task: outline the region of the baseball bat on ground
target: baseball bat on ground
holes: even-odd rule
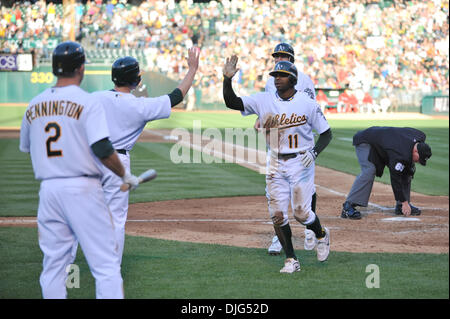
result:
[[[147,182],[156,178],[157,174],[155,170],[153,169],[149,169],[138,176],[139,184],[141,184]],[[120,190],[123,192],[127,191],[130,189],[131,185],[127,183],[121,185]]]

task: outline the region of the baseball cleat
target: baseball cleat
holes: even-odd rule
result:
[[[361,219],[361,213],[357,210],[355,208],[356,205],[351,204],[351,203],[346,201],[343,205],[343,208],[341,214],[341,218],[345,218],[352,219],[356,220]]]
[[[413,206],[410,202],[411,212],[410,216],[417,216],[421,215],[421,210],[417,207]],[[400,203],[398,204],[396,204],[395,211],[395,215],[403,215],[402,208],[402,204]]]
[[[274,236],[272,240],[272,243],[268,249],[268,253],[271,255],[280,255],[282,248],[282,246],[277,236]]]
[[[326,236],[318,240],[318,243],[316,248],[317,258],[318,260],[322,262],[327,260],[330,250],[330,234],[329,230],[326,226],[324,229]]]
[[[314,250],[318,242],[318,241],[313,231],[308,229],[305,229],[304,234],[305,232],[304,249],[307,250]]]
[[[285,260],[285,264],[284,266],[280,271],[280,273],[291,273],[300,271],[300,266],[299,261],[293,258],[288,258]]]

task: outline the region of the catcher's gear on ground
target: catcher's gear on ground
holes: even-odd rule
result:
[[[291,84],[293,87],[297,83],[298,73],[298,72],[294,64],[288,61],[280,61],[275,65],[274,70],[269,73],[270,76],[274,76],[274,77],[278,74],[287,74],[289,78]]]
[[[122,57],[118,59],[113,63],[112,68],[112,80],[116,86],[120,87],[123,86],[129,86],[136,87],[140,83],[141,79],[140,70],[138,61],[135,58],[128,56]]]
[[[294,63],[295,60],[294,51],[293,47],[289,44],[285,43],[278,43],[280,44],[276,45],[272,54],[273,57],[277,56],[275,55],[283,54],[288,55],[290,59],[290,62]]]
[[[52,71],[55,76],[71,76],[75,70],[85,63],[85,55],[83,47],[78,43],[70,41],[66,41],[61,43],[54,49],[52,57]]]

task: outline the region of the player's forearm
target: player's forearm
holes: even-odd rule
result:
[[[125,174],[125,170],[117,154],[118,153],[114,151],[109,157],[101,158],[100,159],[100,160],[104,166],[105,166],[118,176],[122,178]]]
[[[188,91],[191,87],[197,71],[197,68],[189,68],[189,69],[186,75],[177,88],[181,91],[183,98],[184,98]]]
[[[232,79],[225,76],[224,75],[223,88],[223,93],[225,104],[228,108],[241,111],[244,111],[244,106],[241,98],[237,97],[232,87]]]
[[[332,134],[331,129],[329,129],[321,134],[320,134],[319,138],[316,143],[313,149],[313,152],[314,150],[316,156],[317,156],[327,147],[330,142],[332,138]]]

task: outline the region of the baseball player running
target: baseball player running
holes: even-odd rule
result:
[[[275,64],[281,61],[288,61],[294,64],[295,60],[295,53],[293,47],[287,43],[278,43],[275,47],[272,54]],[[298,91],[306,93],[313,101],[316,97],[314,85],[309,76],[301,72],[298,72],[298,78],[294,88]],[[314,250],[317,240],[313,232],[305,227],[305,231],[304,250]],[[272,255],[279,255],[281,252],[282,246],[277,236],[275,235],[272,240],[272,242],[268,249],[268,253]],[[276,91],[274,77],[269,77],[265,87],[265,91],[275,93]],[[314,192],[312,202],[312,209],[315,213],[316,199],[316,195]],[[260,119],[258,118],[255,123],[254,128],[258,130],[260,129]]]
[[[192,84],[198,68],[200,51],[197,47],[192,47],[188,52],[187,62],[189,69],[185,77],[170,94],[152,98],[135,96],[130,92],[137,87],[141,80],[139,63],[135,58],[127,56],[117,59],[112,66],[112,80],[115,85],[113,90],[94,92],[92,95],[99,99],[104,107],[110,132],[110,139],[113,146],[117,151],[119,157],[127,172],[130,172],[130,152],[148,122],[154,120],[168,118],[171,113],[171,108],[182,102]],[[105,198],[113,217],[116,235],[119,246],[119,256],[121,262],[124,248],[125,236],[125,226],[128,210],[129,193],[120,191],[121,179],[104,167],[102,182]],[[73,259],[75,259],[77,246],[75,244],[73,252]]]
[[[79,87],[84,75],[85,54],[83,48],[77,43],[68,41],[60,44],[53,51],[52,64],[53,72],[57,77],[56,85],[32,99],[23,117],[20,135],[20,151],[30,153],[32,164],[36,179],[41,181],[39,196],[38,219],[39,244],[44,256],[40,283],[44,298],[66,298],[67,267],[71,262],[71,251],[75,240],[80,243],[96,283],[96,298],[123,298],[124,294],[116,239],[114,235],[114,226],[105,201],[101,184],[102,164],[116,174],[121,182],[130,184],[134,190],[138,185],[138,179],[125,170],[111,144],[104,109],[98,101]]]
[[[244,97],[237,97],[232,88],[231,80],[237,71],[237,56],[233,56],[227,59],[223,69],[224,81],[223,93],[226,106],[231,109],[239,110],[244,115],[257,114],[261,122],[261,126],[270,132],[268,147],[266,185],[266,193],[269,211],[276,233],[286,254],[285,266],[279,272],[284,273],[292,273],[300,270],[300,264],[295,254],[292,242],[292,235],[288,217],[288,208],[290,203],[295,219],[313,232],[318,240],[316,247],[318,261],[325,261],[328,257],[330,249],[330,233],[327,227],[322,228],[320,221],[311,208],[312,195],[314,194],[314,161],[318,155],[329,143],[332,137],[331,130],[318,104],[305,94],[296,90],[297,70],[291,62],[285,61],[278,62],[271,74],[275,79],[276,92],[263,92]],[[321,135],[314,146],[313,128]],[[272,143],[272,134],[277,133],[277,141]]]

